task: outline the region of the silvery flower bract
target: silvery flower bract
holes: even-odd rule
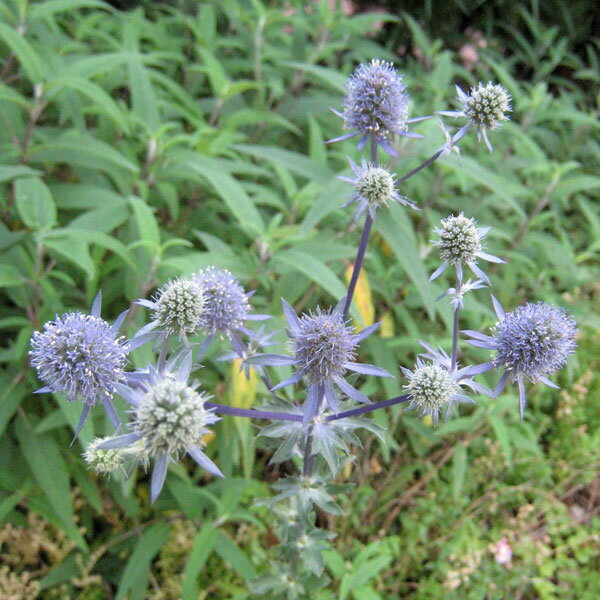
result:
[[[368,64],[361,64],[347,80],[343,113],[336,112],[344,121],[344,128],[350,130],[349,134],[328,141],[333,142],[360,136],[359,149],[363,148],[369,136],[383,147],[389,154],[397,155],[389,143],[390,138],[395,134],[411,137],[423,137],[417,134],[407,132],[407,125],[423,118],[408,119],[408,96],[405,85],[392,63],[374,59]]]
[[[349,200],[343,206],[347,206],[354,203],[358,205],[355,212],[355,220],[359,218],[366,210],[374,220],[378,208],[387,206],[391,200],[416,209],[416,205],[396,191],[396,182],[393,174],[384,167],[368,164],[364,157],[360,166],[350,159],[350,165],[355,175],[354,178],[342,176],[338,179],[348,182],[355,188]]]
[[[135,443],[146,456],[145,462],[152,457],[155,462],[152,475],[151,488],[151,500],[156,500],[164,484],[168,463],[173,460],[178,460],[182,454],[188,453],[200,466],[214,475],[222,477],[222,473],[214,463],[202,452],[203,438],[209,431],[207,426],[219,420],[213,412],[203,407],[209,395],[197,391],[197,384],[187,384],[191,365],[191,356],[188,352],[177,372],[159,373],[150,367],[145,377],[138,381],[135,388],[119,385],[119,393],[132,405],[134,417],[130,433],[111,438],[99,444],[98,448],[104,450],[128,447]]]
[[[458,216],[452,215],[442,220],[441,227],[434,230],[441,236],[439,240],[433,241],[434,245],[438,247],[442,264],[431,276],[429,280],[433,280],[443,273],[449,264],[456,268],[459,281],[462,281],[463,265],[467,265],[477,277],[489,285],[490,281],[485,273],[477,264],[477,258],[496,263],[504,263],[505,261],[482,250],[482,241],[490,228],[478,228],[475,219],[466,217],[461,212]]]
[[[94,301],[90,315],[75,312],[64,314],[45,324],[42,331],[35,331],[31,339],[31,350],[29,354],[32,365],[36,368],[39,378],[47,385],[36,392],[63,392],[70,401],[80,400],[85,404],[75,435],[77,436],[89,413],[90,407],[99,402],[103,404],[116,427],[119,421],[111,401],[116,389],[116,385],[124,379],[124,370],[129,347],[123,337],[119,337],[118,330],[125,317],[125,312],[111,325],[100,317],[101,295],[99,294]]]
[[[577,333],[576,323],[572,317],[563,309],[544,302],[528,303],[512,311],[505,313],[496,299],[492,297],[494,305],[499,321],[491,337],[472,330],[464,330],[472,339],[468,341],[473,345],[492,350],[496,353],[490,362],[474,367],[471,371],[484,372],[493,368],[504,369],[504,373],[495,391],[496,395],[500,393],[509,378],[518,384],[520,400],[520,412],[523,417],[526,400],[524,381],[530,381],[534,383],[541,382],[552,387],[557,387],[547,377],[566,365],[568,356],[574,353],[576,346],[575,338]]]
[[[342,302],[332,310],[324,311],[320,309],[298,317],[290,305],[282,299],[283,310],[288,322],[288,333],[291,356],[274,354],[258,354],[245,360],[250,364],[279,366],[288,365],[295,367],[295,374],[273,387],[273,391],[292,384],[298,383],[304,378],[308,382],[307,399],[304,406],[304,424],[307,425],[315,415],[319,413],[323,399],[333,412],[338,412],[337,400],[334,385],[345,395],[358,402],[369,402],[368,398],[344,379],[346,371],[383,377],[392,377],[385,369],[371,365],[354,362],[356,350],[360,342],[371,334],[380,324],[372,325],[358,333],[353,333],[351,328],[343,319],[341,311]]]

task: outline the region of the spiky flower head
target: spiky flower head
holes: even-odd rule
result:
[[[316,312],[302,315],[298,321],[298,327],[290,331],[290,346],[298,370],[312,382],[318,382],[327,381],[343,375],[346,369],[345,365],[353,359],[358,342],[349,325],[343,321],[341,314],[333,310],[325,311],[318,308]]]
[[[357,132],[363,136],[372,136],[379,140],[389,138],[392,134],[406,131],[407,127],[406,123],[408,116],[408,95],[401,76],[397,73],[392,63],[379,60],[373,60],[368,64],[361,64],[349,78],[346,84],[346,94],[343,115],[345,128]]]
[[[200,328],[211,334],[218,333],[228,336],[234,331],[242,326],[247,317],[250,307],[247,295],[237,279],[229,271],[211,266],[201,271],[194,276],[194,281],[199,285],[203,292],[205,301],[199,323]]]
[[[513,380],[521,378],[536,382],[562,368],[566,363],[568,356],[574,353],[576,347],[575,338],[577,331],[575,320],[563,309],[544,302],[526,304],[506,313],[496,327],[495,336],[496,355],[494,360],[495,366],[505,368]]]
[[[112,326],[100,317],[74,312],[59,316],[45,324],[42,331],[35,331],[31,339],[30,363],[36,368],[39,377],[47,386],[39,391],[64,392],[69,401],[80,400],[89,405],[110,400],[115,392],[115,385],[124,379],[124,369],[129,348],[122,337],[118,337],[118,327]]]
[[[464,264],[468,264],[474,261],[478,253],[482,250],[481,241],[481,235],[478,229],[475,219],[466,217],[462,213],[456,216],[452,215],[442,220],[440,228],[436,230],[440,237],[439,241],[433,243],[439,247],[440,257],[443,261],[448,261],[451,265]]]
[[[411,398],[409,409],[417,409],[419,416],[431,415],[433,422],[437,424],[440,412],[448,409],[454,399],[462,390],[450,371],[442,366],[418,361],[416,368],[412,371],[404,370],[409,382],[406,388]]]
[[[151,455],[166,454],[178,457],[192,447],[202,445],[202,437],[207,432],[206,425],[214,421],[214,417],[203,406],[208,397],[183,381],[171,376],[166,376],[149,387],[144,395],[140,398],[135,413],[133,431],[142,438],[146,451]]]
[[[373,219],[378,208],[387,206],[390,201],[396,201],[406,206],[416,207],[411,201],[397,193],[394,175],[384,167],[368,164],[364,158],[360,166],[350,159],[350,165],[355,175],[354,178],[343,176],[339,178],[349,183],[354,187],[354,192],[344,206],[354,203],[358,204],[355,214],[357,220],[366,209]]]
[[[95,471],[98,475],[110,476],[116,470],[121,468],[126,459],[125,452],[121,449],[98,449],[99,444],[111,438],[109,437],[102,437],[100,438],[95,438],[87,447],[83,455],[88,467]]]
[[[204,293],[198,282],[192,279],[179,278],[169,281],[159,292],[154,303],[154,319],[158,322],[158,326],[165,331],[168,335],[192,333],[198,329],[205,302]]]
[[[495,130],[499,128],[502,122],[510,119],[506,114],[512,110],[510,104],[511,97],[506,89],[502,85],[489,83],[486,85],[480,83],[475,87],[471,89],[469,95],[464,95],[460,97],[463,104],[463,111],[468,118],[471,125],[481,130]]]

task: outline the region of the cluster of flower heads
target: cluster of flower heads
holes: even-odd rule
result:
[[[31,341],[31,361],[45,385],[39,392],[64,392],[70,401],[81,400],[85,406],[75,435],[80,431],[92,405],[101,401],[118,430],[113,436],[94,439],[83,455],[90,468],[106,476],[130,462],[147,468],[152,461],[151,497],[154,502],[163,487],[169,463],[187,454],[211,475],[223,475],[203,451],[208,428],[218,420],[209,397],[191,377],[192,351],[188,336],[198,333],[206,335],[197,355],[199,361],[215,335],[230,341],[234,351],[224,358],[243,357],[242,369],[256,368],[271,393],[266,407],[276,423],[263,429],[263,434],[280,441],[272,460],[288,460],[302,448],[307,458],[320,453],[334,475],[339,469],[348,444],[361,444],[353,430],[363,426],[379,436],[380,430],[368,420],[355,418],[371,400],[355,387],[358,376],[393,377],[385,369],[356,361],[360,343],[378,328],[378,323],[356,333],[347,320],[346,297],[333,309],[310,311],[299,316],[285,300],[281,300],[287,324],[288,354],[261,353],[261,348],[271,344],[272,333],[250,331],[245,323],[270,317],[250,313],[249,296],[230,272],[210,266],[189,277],[173,279],[163,286],[152,300],[141,299],[137,302],[151,310],[152,320],[128,341],[117,333],[127,313],[123,313],[112,326],[100,317],[100,295],[94,302],[90,316],[71,312],[46,324],[42,332],[35,332]],[[452,356],[425,343],[413,369],[401,368],[407,380],[405,395],[380,404],[404,401],[421,416],[430,415],[434,425],[460,403],[472,403],[471,392],[495,397],[509,380],[518,384],[521,417],[525,407],[525,381],[555,386],[547,377],[563,367],[575,348],[576,323],[564,310],[545,303],[528,304],[506,313],[492,296],[499,322],[489,335],[466,329],[471,344],[492,351],[491,360],[472,368],[457,365],[458,313],[466,293],[492,284],[476,260],[500,263],[505,261],[484,251],[483,241],[489,228],[478,228],[475,220],[461,214],[448,216],[435,231],[441,264],[430,279],[438,278],[450,264],[456,270],[456,284],[439,297],[450,295],[456,312]],[[377,146],[396,156],[391,143],[393,136],[422,137],[407,130],[409,124],[429,117],[409,119],[407,87],[391,63],[377,60],[359,66],[348,80],[343,112],[339,114],[350,133],[330,141],[359,137],[359,150],[371,141],[371,164],[363,159],[360,166],[349,160],[354,177],[344,179],[355,188],[346,205],[357,204],[355,219],[366,212],[370,219],[392,202],[415,208],[414,204],[397,192],[397,184],[453,149],[471,128],[492,149],[487,134],[509,118],[511,96],[498,84],[478,85],[467,94],[458,88],[462,111],[440,111],[444,115],[467,118],[466,124],[453,136],[444,127],[447,143],[431,159],[399,180],[376,160]],[[298,497],[298,507],[314,503],[331,513],[339,509],[317,476],[281,481],[279,498]],[[127,352],[148,342],[160,350],[156,367],[126,373]],[[111,399],[117,393],[129,403],[132,420],[124,434]],[[279,389],[303,382],[307,391],[303,404],[287,402],[276,394]],[[495,368],[505,371],[493,392],[474,380],[475,376]],[[266,366],[292,367],[292,375],[273,386],[263,372]],[[176,336],[184,345],[167,360],[170,343]],[[478,279],[463,282],[463,268],[468,267]],[[339,398],[345,398],[346,411],[340,412]]]

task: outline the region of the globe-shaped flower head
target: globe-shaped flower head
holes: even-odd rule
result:
[[[468,118],[471,125],[481,130],[495,130],[499,128],[502,122],[509,119],[507,113],[511,111],[510,101],[511,97],[507,91],[502,85],[489,82],[486,86],[480,83],[474,88],[472,88],[468,96],[461,98],[463,105],[463,110]]]
[[[577,333],[576,323],[572,317],[563,309],[544,302],[528,303],[512,311],[505,313],[497,300],[493,298],[494,304],[499,320],[492,337],[473,331],[465,331],[473,338],[469,343],[495,351],[491,361],[475,368],[480,372],[494,368],[504,369],[504,373],[494,393],[499,394],[508,380],[518,383],[520,398],[520,409],[522,418],[526,402],[524,382],[529,381],[533,383],[541,382],[552,387],[557,387],[547,377],[565,366],[568,356],[574,353],[576,346],[575,338]]]
[[[172,460],[177,460],[186,452],[202,467],[217,476],[222,476],[220,469],[201,451],[204,445],[203,438],[208,432],[207,426],[219,420],[212,411],[205,409],[205,403],[210,396],[196,390],[197,385],[187,383],[191,367],[191,354],[187,353],[180,367],[176,372],[159,373],[151,367],[143,380],[137,382],[135,389],[123,385],[119,386],[119,392],[133,407],[134,419],[129,433],[112,438],[99,444],[98,449],[105,450],[123,448],[134,445],[145,458],[145,464],[151,458],[155,460],[151,484],[151,497],[153,502],[158,496],[165,480],[168,463]]]
[[[90,315],[74,312],[64,314],[45,324],[42,331],[35,331],[31,339],[31,349],[29,353],[31,363],[36,369],[39,377],[46,385],[37,392],[63,392],[69,401],[79,400],[85,404],[77,433],[87,417],[90,407],[97,403],[103,403],[115,426],[119,423],[111,401],[116,389],[116,384],[125,379],[124,370],[129,347],[122,336],[118,336],[118,329],[126,314],[122,314],[112,326],[100,317],[101,298],[99,294],[95,301]]]
[[[357,221],[364,211],[368,211],[373,220],[379,207],[386,207],[390,201],[395,201],[407,206],[417,208],[414,204],[396,191],[396,182],[393,174],[385,168],[369,164],[364,158],[360,167],[350,159],[350,165],[355,175],[354,178],[341,176],[340,179],[353,185],[354,191],[350,198],[343,206],[348,206],[354,203],[358,205],[355,212],[355,218]]]
[[[405,368],[400,368],[409,382],[405,387],[408,393],[410,400],[407,410],[416,410],[419,416],[431,415],[433,424],[437,426],[441,413],[444,417],[448,416],[453,406],[458,403],[474,403],[473,399],[466,395],[461,386],[465,386],[475,392],[491,395],[490,390],[474,382],[468,374],[468,369],[452,369],[450,357],[441,350],[436,350],[427,344],[421,343],[428,351],[420,355],[417,359],[415,367],[412,371]]]
[[[408,96],[405,85],[392,63],[373,59],[369,64],[360,64],[347,81],[343,113],[334,112],[344,119],[344,128],[350,130],[351,133],[328,141],[334,142],[360,135],[359,149],[363,148],[369,136],[373,139],[392,155],[397,155],[388,142],[394,134],[405,135],[409,137],[422,137],[407,131],[407,125],[423,118],[408,119]]]
[[[332,310],[324,311],[319,308],[315,311],[298,317],[291,306],[282,299],[283,310],[289,325],[287,331],[291,355],[267,354],[257,354],[245,359],[246,364],[265,366],[289,365],[295,367],[295,373],[272,388],[274,390],[300,382],[304,377],[308,383],[307,396],[303,412],[303,420],[305,425],[319,413],[323,397],[333,412],[339,412],[334,385],[345,395],[358,402],[369,402],[369,399],[344,379],[347,370],[362,374],[384,377],[392,377],[387,371],[376,366],[353,362],[356,350],[360,342],[373,332],[379,324],[367,328],[358,333],[353,333],[352,329],[344,320],[342,316],[343,300]]]
[[[456,268],[459,280],[462,281],[463,266],[468,266],[478,278],[489,284],[490,282],[487,276],[477,264],[477,258],[481,258],[487,261],[503,264],[503,260],[493,255],[483,252],[482,247],[482,241],[490,228],[478,228],[475,219],[466,217],[461,212],[458,216],[452,215],[442,220],[441,227],[434,229],[441,239],[432,243],[438,247],[442,264],[431,276],[431,280],[437,278],[446,268],[450,264]]]
[[[234,331],[242,326],[248,315],[250,308],[248,297],[236,278],[229,271],[213,267],[208,267],[195,275],[194,279],[201,288],[205,298],[205,303],[199,323],[201,328],[210,334],[220,333],[221,335],[229,337]]]
[[[160,290],[155,302],[154,317],[158,322],[158,326],[170,334],[186,334],[193,333],[198,328],[205,302],[203,290],[197,282],[191,279],[174,279],[169,282]]]
[[[101,438],[96,438],[87,446],[86,450],[83,454],[84,459],[89,467],[99,475],[110,476],[116,470],[122,467],[126,459],[126,456],[122,449],[114,449],[104,450],[97,447],[110,437],[103,437]]]
[[[345,372],[347,363],[353,360],[358,343],[350,327],[343,321],[340,314],[332,311],[323,311],[319,308],[316,312],[302,315],[298,321],[298,327],[290,331],[290,345],[297,369],[312,383],[318,383],[338,377]]]
[[[490,83],[485,85],[481,83],[471,89],[469,94],[465,93],[460,87],[456,87],[458,97],[463,109],[459,111],[438,111],[439,114],[454,117],[467,117],[467,124],[451,139],[450,148],[471,128],[476,128],[478,139],[483,139],[490,152],[494,151],[486,132],[497,130],[503,122],[509,120],[508,114],[512,109],[510,105],[511,96],[503,85]]]

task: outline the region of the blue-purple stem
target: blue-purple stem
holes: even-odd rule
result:
[[[452,344],[451,361],[450,372],[455,371],[457,366],[458,344],[459,323],[460,303],[457,303],[454,310],[453,328],[452,339]],[[459,295],[461,291],[462,283],[461,279],[457,277],[456,288],[455,294]]]

